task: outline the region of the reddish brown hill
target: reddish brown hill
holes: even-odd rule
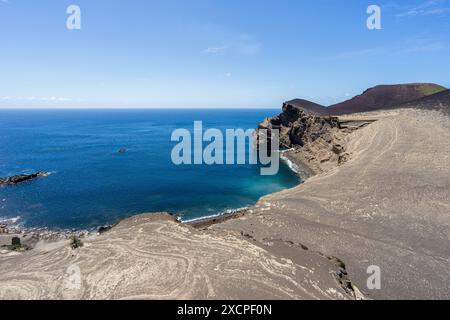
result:
[[[329,107],[329,112],[337,115],[371,111],[381,109],[387,109],[435,94],[447,89],[443,87],[435,84],[420,83],[422,84],[381,85],[368,89],[364,93],[349,100],[333,105]]]

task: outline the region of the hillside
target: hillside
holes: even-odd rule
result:
[[[398,108],[415,108],[425,110],[438,110],[450,115],[450,90],[446,90],[435,94],[410,102],[399,105]]]
[[[416,100],[444,91],[446,88],[436,84],[420,83],[422,84],[381,85],[368,89],[364,93],[344,102],[329,106],[329,110],[331,114],[338,115],[372,111],[382,109],[389,109]]]
[[[450,243],[448,237],[450,233],[450,143],[450,122],[448,117],[438,113],[420,109],[436,105],[437,99],[444,100],[450,96],[447,91],[413,104],[407,109],[381,111],[338,117],[339,126],[335,126],[330,118],[298,113],[298,117],[289,119],[289,127],[279,122],[264,122],[268,129],[281,127],[282,140],[291,150],[284,152],[283,156],[299,167],[306,165],[318,174],[297,187],[264,197],[243,219],[229,220],[213,227],[217,230],[231,230],[251,236],[255,243],[279,241],[303,246],[326,255],[337,257],[344,262],[353,285],[360,289],[364,295],[370,299],[450,299]],[[367,286],[369,266],[378,266],[381,271],[381,290],[370,290]],[[349,132],[342,124],[347,123],[369,123]]]

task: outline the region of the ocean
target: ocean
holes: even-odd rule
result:
[[[140,213],[166,211],[179,215],[184,221],[222,213],[227,210],[253,205],[262,196],[298,185],[301,179],[281,161],[279,173],[273,176],[260,176],[260,165],[174,165],[171,160],[171,152],[176,142],[171,142],[171,135],[174,129],[183,128],[193,130],[194,121],[201,120],[205,128],[230,129],[253,129],[265,118],[280,113],[275,109],[254,110],[250,109],[202,109],[144,109],[111,110],[0,110],[0,177],[36,172],[52,172],[50,176],[13,186],[0,187],[0,221],[15,222],[18,226],[57,229],[88,229],[117,222],[121,219]]]

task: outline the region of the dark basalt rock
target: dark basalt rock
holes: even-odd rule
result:
[[[267,129],[269,138],[270,140],[270,131],[278,129],[280,132],[280,147],[285,148],[301,147],[320,138],[326,139],[331,141],[331,136],[327,137],[331,128],[339,128],[339,122],[336,116],[320,115],[316,112],[307,111],[306,108],[301,108],[297,105],[293,105],[288,102],[283,105],[283,112],[278,116],[273,118],[267,119],[259,125],[259,130],[263,129]],[[260,143],[262,142],[267,138],[263,135],[258,134]]]
[[[13,237],[11,241],[11,245],[14,247],[20,247],[21,245],[21,241],[19,237]]]
[[[13,177],[0,178],[0,186],[9,185],[13,185],[21,183],[38,178],[39,177],[45,177],[49,175],[48,173],[42,172],[36,172],[38,173],[27,174],[23,174],[12,176]]]
[[[99,228],[98,231],[98,232],[100,235],[107,232],[112,229],[112,226],[103,226]]]

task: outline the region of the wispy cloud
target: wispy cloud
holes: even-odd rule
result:
[[[222,53],[226,51],[228,47],[226,46],[223,46],[219,47],[210,47],[204,50],[203,53],[208,54],[218,54]]]
[[[351,59],[361,57],[367,57],[383,55],[389,55],[393,56],[400,55],[423,52],[435,52],[447,49],[449,47],[447,42],[430,38],[423,35],[419,35],[413,37],[407,38],[395,45],[383,47],[368,48],[342,52],[332,56],[326,57],[322,60],[326,61],[341,60]]]
[[[230,53],[234,54],[245,55],[254,55],[259,53],[261,49],[261,44],[250,36],[245,34],[243,34],[221,45],[211,46],[202,51],[204,54],[215,55],[221,55]]]
[[[450,12],[450,6],[447,0],[428,0],[418,5],[402,7],[402,12],[395,15],[398,17],[410,17],[421,16],[438,15]]]
[[[327,57],[323,60],[336,60],[349,59],[364,56],[369,56],[382,54],[386,52],[387,51],[383,48],[368,48],[364,49],[360,49],[351,51],[347,51],[339,53],[333,56]]]
[[[398,47],[393,50],[392,54],[398,55],[411,53],[426,52],[435,52],[443,50],[449,46],[445,42],[437,40],[431,40],[425,37],[413,37],[408,39],[407,39]]]
[[[37,97],[33,96],[21,97],[7,96],[3,96],[0,100],[7,101],[19,101],[40,102],[65,102],[72,101],[72,98],[54,96],[46,97]]]

